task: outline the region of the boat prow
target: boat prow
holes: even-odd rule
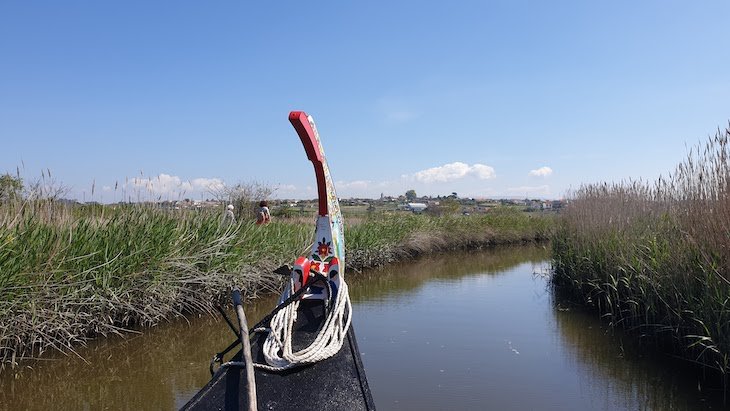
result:
[[[314,166],[318,189],[319,205],[313,244],[309,255],[296,260],[290,274],[289,285],[282,295],[279,306],[251,331],[250,345],[252,358],[256,401],[260,410],[374,410],[375,406],[367,381],[351,320],[351,308],[347,286],[345,280],[344,225],[337,198],[319,137],[312,118],[303,112],[294,111],[288,116],[303,144],[308,157]],[[244,352],[240,350],[229,362],[222,364],[205,387],[198,392],[182,409],[187,410],[250,410],[249,389]],[[222,363],[222,355],[237,345],[233,343],[228,349],[214,357],[214,361]]]

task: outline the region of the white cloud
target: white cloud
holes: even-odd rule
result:
[[[550,167],[544,166],[537,169],[531,170],[528,174],[530,175],[528,176],[541,177],[545,177],[550,176],[553,172],[553,171]]]
[[[468,177],[475,177],[481,180],[496,178],[495,169],[487,165],[479,164],[470,165],[460,162],[455,162],[449,164],[424,170],[414,173],[411,177],[420,182],[426,183],[441,182],[448,182],[462,179]]]
[[[482,180],[495,178],[496,176],[494,168],[486,165],[480,164],[474,164],[470,171],[471,174],[476,176],[477,178]]]
[[[224,188],[225,186],[224,182],[220,179],[216,178],[197,178],[190,181],[190,183],[193,189],[209,191],[218,191]]]
[[[103,186],[102,189],[104,191],[111,191],[112,187],[111,189],[111,186]]]
[[[148,178],[135,177],[129,180],[125,187],[143,189],[152,194],[159,195],[163,195],[178,194],[196,192],[203,193],[222,189],[225,185],[221,179],[215,178],[198,178],[183,181],[180,177],[162,173],[156,177]]]

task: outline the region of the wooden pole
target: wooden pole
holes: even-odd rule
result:
[[[238,288],[233,289],[233,300],[239,322],[240,332],[240,338],[242,345],[242,352],[246,366],[246,373],[248,392],[249,405],[248,408],[249,411],[257,411],[257,400],[255,379],[254,370],[249,337],[248,327],[245,313],[243,309],[240,292]]]

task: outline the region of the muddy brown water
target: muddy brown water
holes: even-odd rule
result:
[[[631,339],[607,330],[595,316],[568,309],[555,302],[547,285],[549,251],[542,247],[515,247],[479,252],[447,254],[348,276],[354,308],[354,325],[371,389],[379,410],[672,410],[723,409],[720,393],[704,386],[695,374],[662,357],[640,355],[627,348]],[[228,345],[234,338],[224,321],[207,315],[176,321],[136,334],[97,340],[78,350],[78,355],[58,356],[37,362],[17,375],[5,372],[0,377],[0,409],[15,410],[31,409],[102,410],[128,409],[171,410],[178,408],[209,380],[208,364],[212,354]],[[250,324],[267,313],[277,302],[273,296],[248,305],[247,312]]]

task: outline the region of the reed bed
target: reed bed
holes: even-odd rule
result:
[[[279,289],[283,279],[271,270],[306,253],[314,229],[313,221],[280,218],[263,227],[247,221],[225,225],[219,212],[175,210],[138,205],[90,206],[66,206],[51,200],[0,202],[0,368],[17,366],[24,360],[40,357],[47,349],[68,352],[94,336],[121,333],[131,328],[151,326],[174,317],[191,313],[208,312],[226,297],[232,286],[239,286],[249,299]],[[361,269],[432,251],[547,239],[551,223],[549,219],[533,218],[518,212],[497,212],[486,216],[452,216],[434,217],[405,214],[361,218],[346,227],[347,267]]]
[[[131,326],[148,326],[183,312],[210,311],[213,306],[232,285],[239,285],[252,297],[260,291],[276,289],[279,279],[270,271],[301,249],[309,233],[301,226],[273,225],[264,230],[252,223],[226,226],[220,223],[220,214],[172,211],[139,206],[100,207],[88,210],[63,206],[50,201],[36,201],[3,205],[0,223],[0,360],[5,364],[16,365],[20,360],[37,356],[47,349],[69,350],[92,335],[114,333]]]
[[[644,342],[721,373],[726,388],[726,375],[730,370],[730,174],[730,128],[718,132],[707,143],[693,148],[670,176],[653,182],[635,181],[586,185],[576,191],[557,225],[552,244],[555,273],[552,281],[558,294],[593,307],[614,326],[624,327],[641,335]]]
[[[467,216],[455,215],[429,216],[406,213],[386,214],[362,219],[355,225],[349,226],[346,231],[347,265],[357,270],[377,266],[396,261],[416,257],[423,254],[448,250],[480,248],[501,244],[510,244],[543,241],[549,239],[553,224],[552,217],[533,217],[520,211],[504,208],[484,214]]]

